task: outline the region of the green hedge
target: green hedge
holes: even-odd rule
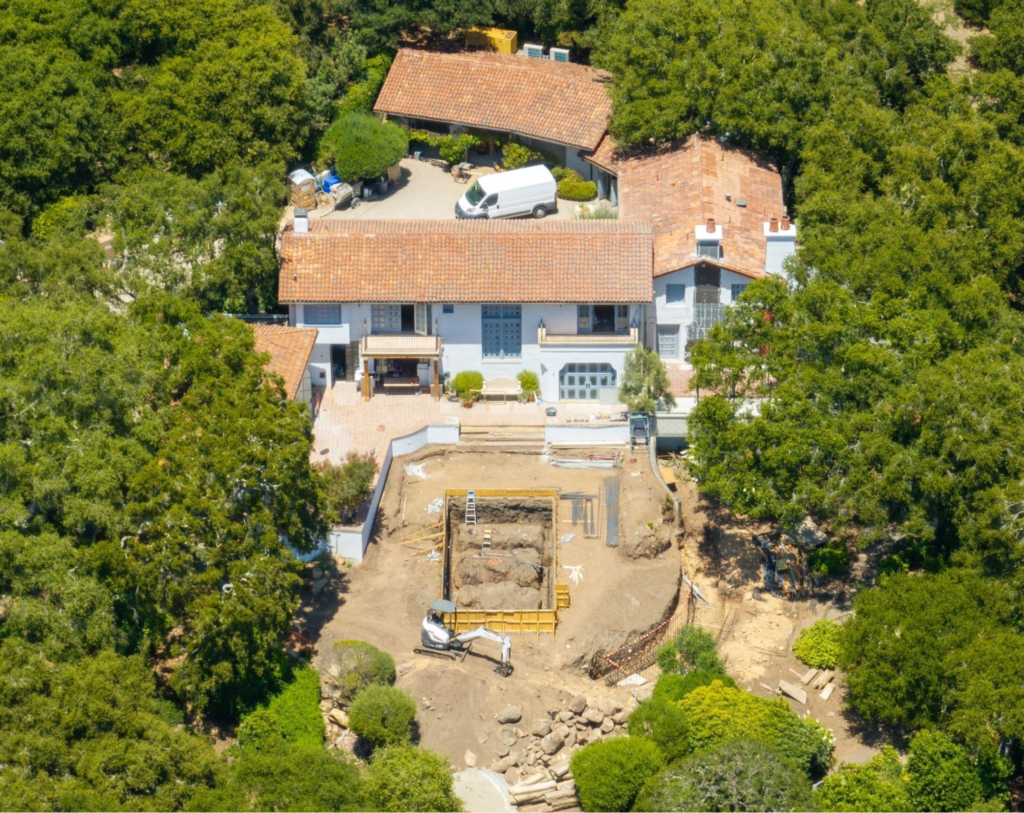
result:
[[[471,394],[473,390],[482,390],[484,381],[482,373],[475,371],[462,371],[455,376],[453,383],[453,388],[460,399],[463,400],[474,396]]]
[[[415,700],[407,693],[391,686],[374,685],[361,690],[349,708],[349,723],[352,730],[375,748],[391,745],[400,745],[410,741],[417,708]]]
[[[682,674],[668,673],[661,675],[658,679],[651,698],[677,701],[682,699],[695,689],[704,686],[708,686],[717,681],[731,688],[738,688],[734,680],[730,677],[717,671],[704,669],[699,669]]]
[[[719,681],[708,686],[695,689],[679,703],[687,717],[689,726],[688,735],[692,752],[699,752],[733,740],[748,739],[771,746],[796,763],[807,773],[826,770],[831,765],[832,757],[833,737],[825,727],[811,718],[800,718],[783,699],[768,700],[726,686]]]
[[[534,371],[524,370],[517,375],[517,379],[521,387],[523,394],[527,396],[538,394],[540,390],[539,377]]]
[[[840,540],[832,540],[827,544],[810,550],[807,555],[808,568],[813,572],[824,577],[839,577],[845,575],[849,569],[849,551],[845,543]]]
[[[373,755],[366,773],[364,787],[364,809],[389,813],[400,813],[404,811],[458,811],[462,809],[461,802],[454,792],[448,760],[428,750],[406,746],[391,746],[380,750]]]
[[[582,808],[586,811],[630,811],[637,794],[648,780],[662,769],[664,764],[660,750],[653,742],[641,737],[628,737],[601,741],[588,745],[576,752],[570,763]]]
[[[454,135],[434,133],[426,130],[408,129],[407,133],[410,141],[420,142],[438,148],[442,159],[453,165],[465,161],[466,151],[484,142],[483,136],[472,133],[466,133]]]
[[[597,197],[597,188],[595,183],[591,181],[585,181],[577,171],[564,168],[556,168],[560,170],[556,176],[558,195],[562,199],[574,201],[589,201]]]
[[[502,147],[502,164],[504,169],[512,170],[521,168],[532,162],[545,162],[551,164],[557,163],[552,155],[544,151],[531,148],[513,141],[505,143]]]
[[[244,749],[262,752],[274,750],[281,744],[318,748],[323,746],[325,730],[322,714],[319,705],[321,697],[320,679],[317,671],[307,666],[302,666],[294,670],[292,680],[264,706],[243,717],[237,731],[240,746]]]
[[[793,652],[795,656],[812,668],[823,669],[832,669],[836,667],[841,650],[842,636],[842,627],[835,622],[827,619],[822,619],[800,632],[793,646]]]
[[[321,140],[318,153],[321,162],[333,161],[335,172],[343,181],[370,180],[380,177],[406,154],[408,147],[408,139],[403,128],[393,123],[379,120],[370,113],[343,113],[330,125]]]
[[[678,704],[662,697],[653,697],[640,703],[629,716],[627,726],[630,737],[644,737],[657,745],[667,764],[689,753],[688,732],[688,722],[685,714]]]
[[[361,690],[372,685],[389,685],[394,683],[396,675],[394,660],[389,654],[365,642],[353,640],[343,640],[335,643],[334,647],[329,656],[328,675],[325,679],[339,690],[344,701],[351,702]],[[330,673],[336,667],[337,675]]]
[[[676,673],[683,674],[692,670],[705,670],[725,674],[724,665],[717,652],[717,645],[713,636],[701,628],[691,625],[683,626],[673,639],[660,647],[656,654],[657,663],[664,673]]]

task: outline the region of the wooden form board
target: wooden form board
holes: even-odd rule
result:
[[[552,608],[544,610],[459,610],[454,618],[446,615],[445,624],[453,628],[456,634],[483,626],[499,632],[526,634],[554,633],[557,625],[557,609],[562,607],[562,599],[557,590],[567,585],[554,585],[555,575],[558,571],[557,516],[559,489],[473,489],[476,498],[551,498],[552,567],[549,579],[549,602]],[[467,497],[469,489],[450,489],[445,491],[442,513],[443,542],[442,557],[442,582],[441,597],[451,600],[452,545],[448,522],[450,497]],[[564,598],[568,608],[568,593]]]

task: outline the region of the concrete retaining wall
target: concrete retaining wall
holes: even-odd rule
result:
[[[623,445],[629,443],[629,433],[628,424],[594,426],[586,425],[550,425],[545,427],[545,441],[550,444],[563,445],[569,444],[583,446],[606,445]]]
[[[458,443],[460,427],[456,426],[427,426],[408,435],[392,439],[376,482],[365,522],[360,526],[334,528],[328,533],[327,550],[334,556],[361,562],[365,553],[393,458],[414,453],[429,444],[445,445]]]

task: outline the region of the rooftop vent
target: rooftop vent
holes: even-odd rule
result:
[[[570,63],[570,49],[553,47],[549,49],[549,58],[553,61],[565,63]]]
[[[544,59],[544,50],[542,45],[532,44],[524,44],[524,54],[526,57]]]
[[[305,208],[296,208],[294,211],[294,233],[307,233],[309,230],[309,225],[308,210]]]

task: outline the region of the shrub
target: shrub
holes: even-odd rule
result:
[[[441,158],[450,164],[456,164],[465,160],[466,151],[484,142],[483,136],[472,133],[465,133],[454,135],[434,133],[426,130],[407,130],[409,140],[423,143],[438,148]]]
[[[342,524],[353,520],[361,503],[371,493],[373,481],[378,469],[376,462],[372,454],[359,455],[351,451],[342,465],[338,466],[326,464],[319,467],[327,497],[327,521],[332,524]]]
[[[353,640],[337,641],[329,654],[328,673],[327,681],[336,688],[343,701],[350,703],[363,688],[373,685],[389,685],[394,683],[396,674],[394,660],[389,654],[365,642]],[[336,670],[336,675],[330,670]]]
[[[953,742],[942,731],[926,730],[915,735],[910,741],[907,771],[911,799],[914,810],[941,811],[971,810],[973,804],[983,797],[982,784],[976,769],[969,759],[965,750]]]
[[[730,677],[721,673],[710,670],[697,669],[682,675],[671,673],[664,674],[659,677],[651,698],[673,701],[681,700],[696,688],[710,685],[716,680],[731,688],[737,688],[735,681]]]
[[[365,809],[388,813],[404,811],[461,811],[461,802],[455,794],[447,760],[428,750],[409,746],[391,746],[382,749],[373,755],[365,777],[364,791]]]
[[[539,378],[537,374],[531,371],[523,370],[517,375],[517,379],[521,387],[523,394],[527,396],[536,395],[540,392]]]
[[[374,179],[381,176],[404,156],[408,148],[408,139],[403,128],[391,122],[384,122],[366,113],[347,113],[339,116],[325,132],[321,145],[322,157],[333,157],[336,174],[344,181],[353,181],[363,179]]]
[[[596,204],[582,207],[578,216],[580,220],[617,220],[619,216],[619,210],[607,201],[600,201]]]
[[[658,746],[666,763],[670,762],[689,753],[687,735],[688,728],[686,715],[677,704],[663,697],[653,697],[640,703],[628,718],[628,731],[631,737],[645,737]]]
[[[710,633],[694,625],[686,625],[680,629],[675,638],[658,649],[656,656],[659,667],[666,673],[685,673],[692,670],[705,670],[713,672],[724,673],[724,665],[718,655],[716,642]]]
[[[846,574],[849,568],[849,551],[845,543],[839,540],[832,540],[827,544],[810,550],[807,555],[807,563],[810,570],[823,577],[833,578],[840,577]]]
[[[375,748],[383,746],[407,743],[411,738],[411,729],[417,710],[416,702],[410,695],[392,686],[372,685],[359,692],[349,708],[349,723],[352,730]]]
[[[720,745],[713,749],[682,759],[648,781],[639,795],[633,809],[637,811],[753,811],[801,810],[810,809],[811,791],[810,781],[792,761],[784,758],[768,746],[748,740],[741,740]]]
[[[378,55],[367,60],[365,64],[366,75],[362,80],[351,85],[337,104],[339,114],[356,113],[372,113],[374,104],[391,65],[391,59],[386,55]]]
[[[576,201],[586,201],[593,200],[597,195],[597,188],[595,183],[591,181],[585,181],[577,171],[570,169],[564,169],[560,174],[562,178],[557,178],[557,194],[561,199]]]
[[[843,764],[835,773],[825,778],[814,799],[814,804],[806,808],[824,811],[828,813],[844,811],[875,811],[881,813],[913,810],[903,766],[895,749],[891,746],[885,746],[882,751],[865,764]]]
[[[240,746],[244,749],[259,752],[271,752],[283,744],[311,748],[322,748],[325,730],[323,718],[319,706],[321,696],[320,679],[317,671],[307,666],[302,666],[294,670],[291,681],[262,708],[258,709],[243,717],[237,731]]]
[[[842,627],[835,622],[827,619],[822,619],[802,631],[798,636],[793,646],[793,654],[809,666],[818,669],[834,669],[840,656],[842,636]]]
[[[515,142],[506,142],[502,148],[502,163],[505,170],[512,170],[524,167],[531,162],[538,161],[554,164],[553,156],[541,151],[530,148]]]
[[[628,737],[601,741],[588,745],[576,752],[571,761],[571,770],[575,779],[582,808],[586,811],[627,811],[631,809],[634,799],[647,780],[661,770],[664,764],[660,750],[653,742],[641,737]]]
[[[679,703],[687,717],[689,742],[692,752],[700,752],[730,741],[749,739],[773,747],[808,773],[827,769],[831,763],[833,737],[821,724],[811,718],[800,718],[783,699],[770,700],[757,697],[737,689],[729,688],[717,681],[708,686],[694,689]]]
[[[483,386],[484,381],[482,373],[475,371],[464,371],[457,374],[454,379],[453,384],[454,390],[461,400],[471,397],[472,390],[481,390]]]

